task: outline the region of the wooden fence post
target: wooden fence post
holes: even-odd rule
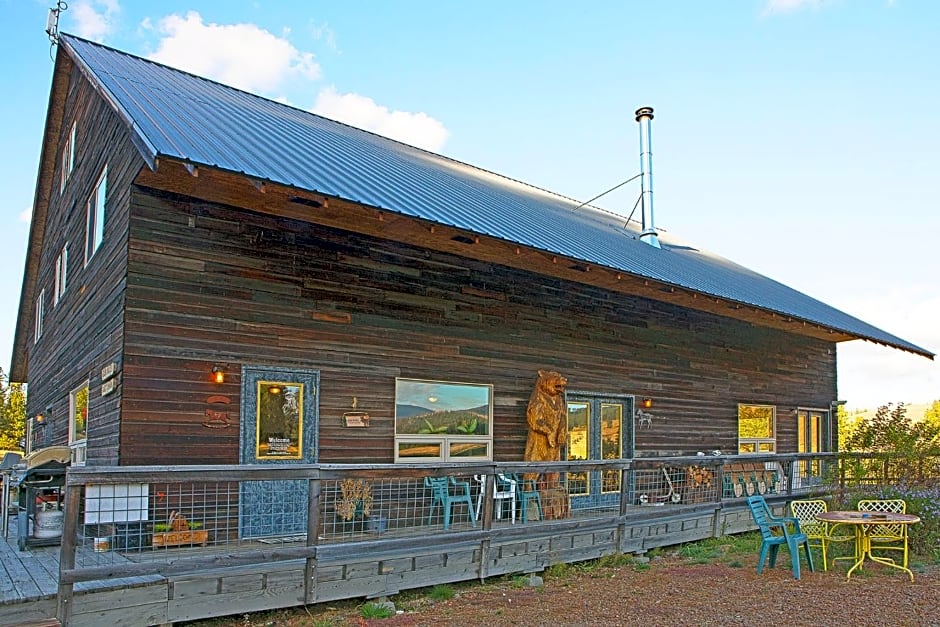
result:
[[[318,545],[318,537],[320,525],[321,482],[319,478],[309,479],[306,546],[313,547]],[[316,598],[317,554],[306,557],[305,564],[304,599],[305,604],[314,603]]]
[[[73,484],[69,480],[67,471],[65,491],[64,516],[60,552],[59,575],[59,582],[57,594],[57,607],[56,616],[61,625],[66,626],[70,624],[73,598],[73,586],[72,582],[63,583],[63,573],[74,569],[75,565],[78,520],[80,513],[81,496],[82,486]]]

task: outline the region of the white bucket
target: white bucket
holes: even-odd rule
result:
[[[38,511],[35,516],[35,521],[33,533],[33,537],[38,538],[54,538],[62,536],[64,516],[63,511],[53,510],[51,511]]]

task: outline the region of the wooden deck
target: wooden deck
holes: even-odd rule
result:
[[[147,626],[346,599],[388,597],[409,589],[518,573],[537,573],[552,565],[587,560],[619,553],[643,553],[651,549],[751,530],[754,524],[742,498],[722,498],[719,478],[705,498],[687,486],[680,501],[646,503],[630,491],[633,486],[651,487],[641,480],[622,481],[620,500],[592,508],[573,509],[562,518],[522,521],[497,520],[489,500],[475,526],[465,514],[445,529],[439,519],[430,520],[426,503],[389,522],[382,532],[363,528],[341,531],[330,517],[319,520],[335,496],[334,483],[346,476],[369,478],[378,510],[389,512],[387,481],[404,490],[428,469],[370,465],[365,467],[312,466],[295,469],[228,467],[74,469],[66,483],[64,546],[17,548],[14,524],[8,541],[1,543],[3,568],[0,583],[0,626],[34,624],[56,617],[70,627],[110,625]],[[165,547],[111,545],[107,552],[96,552],[79,515],[83,487],[103,483],[131,484],[147,481],[159,486],[197,482],[200,496],[212,494],[210,486],[228,486],[233,481],[272,480],[286,474],[311,481],[308,530],[319,530],[320,534],[292,536],[282,543],[231,538],[214,525],[228,516],[200,516],[213,535],[207,546]],[[619,466],[639,478],[638,461],[565,463],[562,467],[566,472]],[[767,496],[778,513],[793,491]],[[657,459],[651,476],[661,476],[663,459]],[[686,461],[701,465],[701,457]]]
[[[677,511],[649,507],[623,527],[623,518],[614,514],[601,518],[575,518],[535,525],[503,524],[489,530],[462,528],[425,537],[423,541],[391,534],[379,540],[307,547],[303,541],[261,550],[268,554],[244,564],[232,556],[218,553],[212,558],[212,549],[196,548],[190,557],[213,559],[220,566],[191,571],[141,577],[75,582],[69,626],[116,624],[144,626],[351,598],[390,596],[407,589],[522,572],[538,572],[554,563],[581,561],[619,552],[644,552],[652,548],[710,537],[719,529],[728,532],[744,531],[751,525],[746,509],[696,505]],[[19,552],[13,539],[2,544],[3,565],[12,582],[4,585],[4,596],[0,611],[0,625],[34,625],[56,617],[59,547],[39,547]],[[143,566],[149,559],[138,554],[133,561],[117,555],[118,564]],[[293,557],[309,551],[313,558]]]
[[[7,538],[0,536],[0,626],[45,624],[56,616],[57,595],[59,578],[60,546],[32,546],[21,552],[18,548],[17,527],[15,518],[11,516]],[[165,579],[157,575],[96,581],[82,582],[75,585],[75,592],[101,592],[107,590],[119,590],[151,584]],[[130,561],[116,554],[113,559],[126,563]]]

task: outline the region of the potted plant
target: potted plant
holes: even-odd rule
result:
[[[360,523],[370,515],[373,502],[370,485],[362,479],[343,479],[339,484],[341,494],[336,506],[336,515],[345,523]]]
[[[197,521],[188,521],[183,515],[176,511],[171,511],[167,523],[158,523],[154,524],[152,543],[153,547],[166,546],[195,545],[205,546],[208,542],[208,531],[202,528],[202,523]]]

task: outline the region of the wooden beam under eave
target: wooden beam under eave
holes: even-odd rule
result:
[[[830,343],[858,339],[852,335],[789,318],[785,320],[769,311],[755,310],[721,298],[697,298],[695,292],[616,270],[593,266],[588,273],[582,269],[588,265],[583,261],[479,234],[478,244],[469,246],[451,238],[466,236],[466,230],[406,216],[396,212],[270,183],[265,186],[265,193],[261,194],[249,177],[204,166],[198,180],[191,176],[183,163],[164,158],[155,172],[143,167],[135,180],[136,184],[192,197],[202,200],[339,229],[523,270],[545,276],[599,287],[612,292],[642,297],[753,324],[811,337]],[[320,204],[316,207],[292,202],[298,196]]]

